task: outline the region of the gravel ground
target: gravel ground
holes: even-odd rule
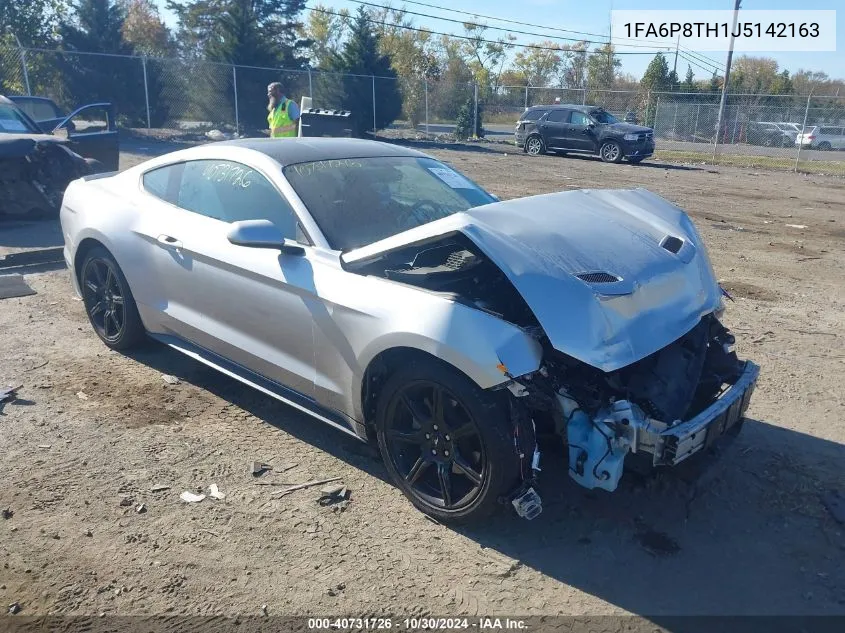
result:
[[[734,297],[726,319],[737,335],[739,353],[763,365],[743,434],[721,454],[699,489],[673,473],[643,480],[626,474],[617,493],[587,492],[568,479],[562,449],[546,446],[543,457],[543,514],[531,523],[505,514],[480,527],[452,530],[420,515],[386,479],[385,467],[365,446],[219,374],[153,343],[130,357],[108,351],[93,334],[64,269],[31,272],[26,278],[38,295],[0,301],[0,384],[22,384],[17,401],[0,405],[0,509],[9,509],[0,520],[0,607],[17,601],[24,614],[260,614],[264,604],[269,614],[419,615],[672,614],[845,614],[845,530],[820,501],[829,490],[845,490],[845,386],[845,180],[702,166],[606,165],[589,158],[531,157],[485,148],[454,150],[442,147],[430,150],[503,198],[583,187],[647,187],[687,209],[705,237],[719,277]],[[352,495],[345,511],[318,505],[318,488],[281,496],[271,494],[286,484],[339,476]],[[0,228],[0,248],[55,245],[61,234],[48,224]],[[227,497],[188,505],[178,500],[181,491],[205,491],[214,482]],[[276,469],[257,480],[247,470],[253,459],[271,463]],[[124,154],[123,168],[144,157]],[[178,376],[179,384],[167,384],[162,374]]]

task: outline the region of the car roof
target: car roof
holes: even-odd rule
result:
[[[551,104],[547,105],[542,105],[530,106],[528,110],[542,109],[547,110],[566,109],[571,110],[575,110],[587,113],[597,110],[602,110],[601,106],[573,104]]]
[[[323,160],[336,160],[390,156],[428,158],[426,154],[415,150],[387,143],[363,139],[328,137],[294,137],[285,139],[259,138],[240,139],[215,143],[219,146],[230,145],[259,152],[268,156],[283,166],[299,163]]]
[[[27,95],[11,95],[6,98],[13,101],[20,100],[28,100],[49,101],[53,101],[46,97]]]

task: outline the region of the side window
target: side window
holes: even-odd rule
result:
[[[590,120],[588,116],[582,112],[576,111],[572,111],[570,121],[571,124],[577,126],[586,126],[590,124]]]
[[[521,120],[526,121],[535,121],[539,120],[546,111],[544,110],[534,110],[526,112],[522,117]]]
[[[181,168],[181,164],[162,167],[150,171],[144,174],[142,179],[143,187],[147,192],[162,200],[172,204],[176,204],[175,196],[170,194],[173,190],[170,185],[171,179],[175,174],[175,171]]]
[[[569,110],[552,110],[549,114],[547,118],[547,122],[564,122],[568,120],[569,114]]]
[[[298,233],[295,213],[286,200],[265,177],[248,166],[231,161],[211,160],[199,160],[186,163],[179,188],[177,205],[182,208],[209,217],[229,223],[243,220],[264,219],[272,221],[287,238],[294,239],[302,235]]]
[[[76,136],[110,131],[109,130],[109,113],[107,108],[96,106],[84,109],[72,118],[71,136]]]

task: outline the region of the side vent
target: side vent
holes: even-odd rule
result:
[[[682,247],[684,243],[681,239],[671,235],[666,237],[660,242],[661,247],[670,252],[674,254],[678,254]]]
[[[621,278],[601,270],[600,272],[587,272],[578,274],[575,276],[583,281],[594,284],[613,283],[620,281]]]

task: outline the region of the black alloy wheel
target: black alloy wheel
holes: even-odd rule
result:
[[[421,380],[407,385],[395,394],[388,408],[388,426],[385,432],[389,457],[394,468],[405,481],[413,494],[426,503],[447,510],[457,510],[472,503],[481,492],[483,480],[487,469],[487,458],[478,426],[470,414],[444,386],[431,381]]]
[[[111,349],[126,349],[138,343],[144,337],[144,329],[137,311],[136,305],[126,280],[114,258],[103,247],[96,247],[90,251],[84,261],[80,275],[80,286],[87,315],[97,335]]]

